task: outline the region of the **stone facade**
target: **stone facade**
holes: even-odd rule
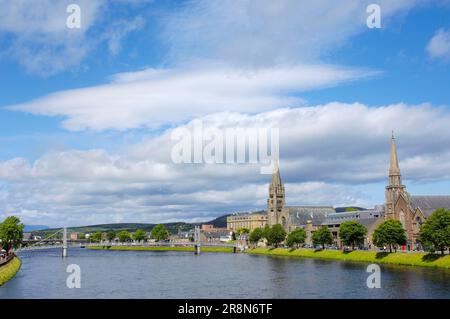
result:
[[[272,180],[269,186],[269,198],[267,199],[268,215],[268,221],[269,225],[280,224],[286,227],[288,217],[284,209],[285,205],[285,189],[283,183],[282,183],[277,160],[274,160],[274,171],[272,175]]]
[[[264,212],[262,213],[244,213],[242,214],[238,213],[227,217],[227,229],[231,230],[231,231],[235,232],[241,228],[247,228],[251,231],[257,228],[264,228],[268,221],[268,214]]]
[[[306,244],[311,244],[311,233],[324,224],[328,226],[335,239],[335,244],[339,246],[338,230],[341,223],[351,220],[356,220],[365,226],[369,230],[365,242],[366,246],[372,246],[372,236],[375,229],[386,220],[397,220],[401,222],[407,234],[409,249],[417,248],[420,225],[438,208],[450,209],[450,196],[411,196],[407,191],[406,186],[402,184],[402,177],[398,161],[396,146],[396,139],[392,135],[390,149],[390,165],[388,175],[388,184],[385,190],[385,203],[372,209],[347,212],[337,212],[332,206],[286,206],[285,199],[285,189],[280,174],[278,162],[275,161],[274,169],[268,191],[267,208],[267,213],[238,214],[228,217],[227,222],[228,229],[235,231],[240,228],[248,228],[252,230],[259,227],[263,228],[266,224],[270,226],[281,224],[288,233],[297,228],[304,228],[307,232]]]
[[[415,248],[419,243],[419,237],[420,225],[437,209],[441,208],[450,209],[450,196],[445,195],[441,196],[435,196],[431,195],[423,196],[413,196],[408,193],[405,186],[402,183],[402,178],[398,162],[396,144],[396,139],[392,135],[391,142],[391,156],[388,181],[385,193],[385,209],[386,211],[385,220],[397,220],[401,222],[406,232],[408,243],[408,248]]]

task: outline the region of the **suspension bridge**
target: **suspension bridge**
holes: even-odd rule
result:
[[[193,242],[186,243],[164,242],[127,242],[123,243],[112,241],[103,241],[94,243],[85,241],[75,240],[69,240],[67,236],[67,228],[65,227],[57,231],[44,239],[32,241],[28,241],[27,245],[23,246],[16,250],[17,253],[24,251],[44,250],[51,249],[61,249],[62,253],[62,257],[68,257],[68,248],[75,248],[96,247],[101,246],[105,247],[122,246],[145,247],[194,247],[195,254],[200,254],[202,245],[204,247],[217,247],[232,248],[235,253],[244,248],[240,245],[234,244],[203,242],[200,239],[200,228],[196,226],[194,234],[195,234]],[[62,238],[55,237],[62,232]]]

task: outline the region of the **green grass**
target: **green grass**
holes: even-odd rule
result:
[[[106,250],[129,251],[185,251],[194,252],[194,247],[181,247],[177,246],[173,247],[167,246],[144,246],[146,247],[140,246],[110,246],[109,248],[104,246],[91,246],[87,249],[100,250]],[[201,248],[201,252],[223,252],[232,253],[234,248],[228,247],[211,247],[205,246]]]
[[[303,257],[310,258],[316,258],[332,260],[350,261],[374,263],[404,265],[413,266],[430,267],[450,269],[450,255],[443,256],[421,253],[379,253],[371,251],[361,251],[343,252],[339,250],[327,250],[317,251],[310,249],[296,249],[278,248],[274,249],[266,248],[256,248],[248,251],[249,254],[256,254],[278,256]]]
[[[15,275],[19,270],[21,266],[21,261],[18,257],[14,257],[12,260],[5,265],[0,267],[0,286],[1,286],[9,280],[15,276]]]

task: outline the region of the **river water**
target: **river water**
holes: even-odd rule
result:
[[[14,278],[0,288],[0,299],[7,298],[353,298],[450,298],[450,271],[446,270],[381,265],[381,288],[369,289],[365,283],[370,274],[366,272],[367,264],[265,256],[256,256],[245,254],[213,253],[203,253],[198,256],[191,252],[113,251],[97,251],[79,248],[69,249],[69,257],[65,259],[61,258],[61,251],[57,249],[24,252],[19,255],[23,263],[20,271]],[[68,289],[66,280],[69,275],[66,271],[69,264],[78,264],[81,270],[81,288]]]

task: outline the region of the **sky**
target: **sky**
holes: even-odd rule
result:
[[[16,214],[24,223],[54,226],[75,226],[100,223],[141,222],[205,221],[228,213],[265,209],[271,175],[261,174],[259,165],[244,163],[177,163],[173,161],[173,133],[181,129],[191,133],[199,121],[206,127],[222,132],[230,128],[262,128],[279,130],[280,170],[286,189],[286,205],[319,205],[372,207],[383,202],[389,162],[390,139],[393,130],[396,137],[400,166],[408,191],[413,194],[450,194],[450,0],[318,1],[289,0],[271,1],[191,0],[187,1],[129,0],[41,0],[34,2],[0,0],[0,219]],[[380,7],[381,28],[369,28],[367,6],[374,3]],[[75,3],[80,9],[80,28],[69,28],[67,6]]]

